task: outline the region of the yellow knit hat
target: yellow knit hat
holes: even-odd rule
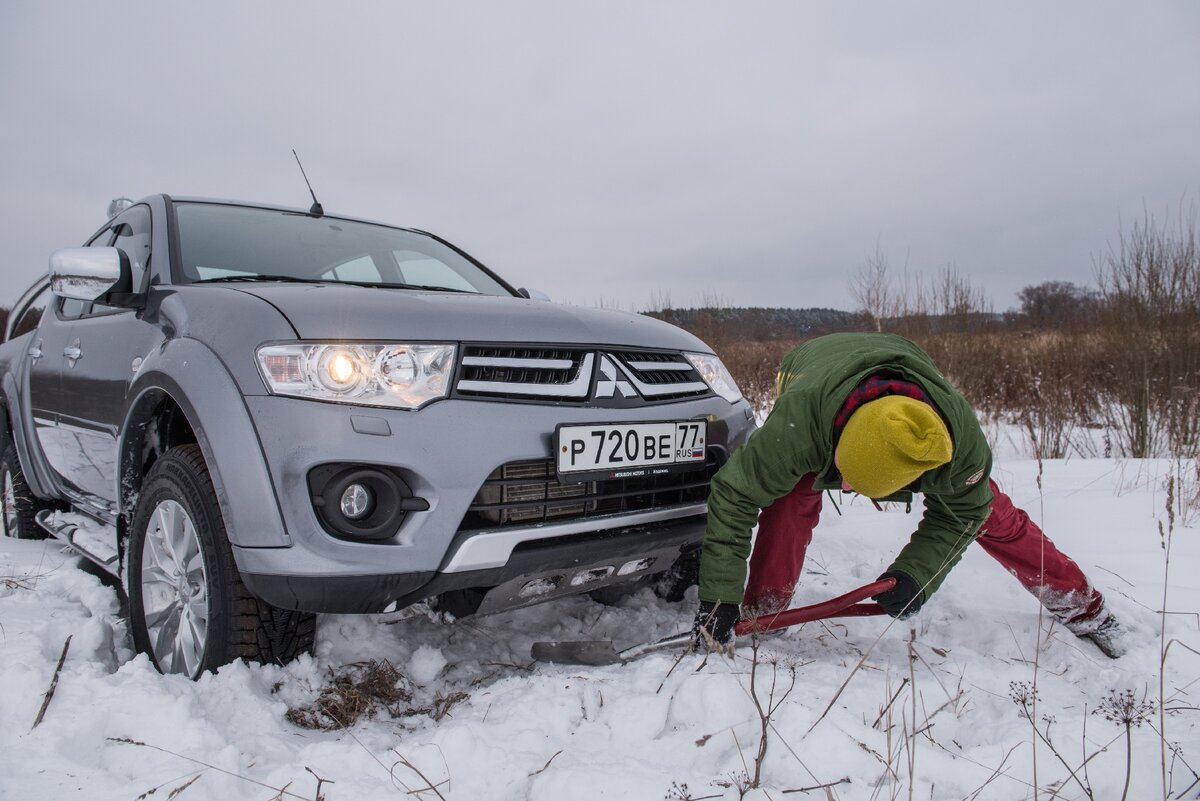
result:
[[[871,498],[885,497],[905,487],[927,471],[949,462],[952,456],[952,440],[944,422],[930,405],[906,396],[892,395],[869,402],[855,410],[843,430],[836,452],[836,463],[844,479],[856,492]]]

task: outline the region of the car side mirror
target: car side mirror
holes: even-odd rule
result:
[[[523,298],[541,301],[550,302],[550,297],[546,294],[536,289],[518,288],[518,294]]]
[[[79,247],[57,250],[50,258],[49,270],[51,291],[54,295],[83,301],[107,303],[109,295],[127,297],[131,292],[132,276],[129,257],[121,250],[113,247]]]

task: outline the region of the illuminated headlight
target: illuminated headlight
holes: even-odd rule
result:
[[[273,394],[363,405],[415,409],[447,395],[456,346],[448,344],[293,343],[262,345],[257,351],[257,359],[268,388]]]
[[[684,355],[712,390],[731,403],[738,401],[742,396],[733,377],[718,357],[710,354],[686,353]]]

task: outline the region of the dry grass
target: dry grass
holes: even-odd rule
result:
[[[397,668],[387,661],[371,660],[347,665],[336,671],[330,668],[330,683],[319,691],[317,700],[313,704],[303,707],[289,708],[285,718],[296,725],[308,729],[331,730],[348,728],[364,717],[372,718],[382,710],[394,717],[411,714],[410,708],[403,706],[412,700],[412,692],[408,689],[406,680]]]
[[[393,718],[426,715],[438,722],[447,717],[455,706],[469,698],[468,693],[460,691],[436,695],[431,703],[423,706],[412,706],[413,693],[406,677],[388,661],[372,660],[345,665],[338,669],[329,669],[329,683],[318,692],[316,701],[306,706],[288,708],[286,719],[299,727],[322,730],[337,730],[351,727],[364,718],[372,718],[384,711]]]
[[[1042,331],[1023,330],[1018,326],[993,326],[972,330],[932,331],[911,321],[891,321],[883,327],[916,341],[982,416],[1018,425],[1042,457],[1166,455],[1192,459],[1200,449],[1200,369],[1188,373],[1166,359],[1157,366],[1149,361],[1138,368],[1163,372],[1161,379],[1139,382],[1140,392],[1131,392],[1126,374],[1117,366],[1129,358],[1115,351],[1119,339],[1098,327]],[[802,343],[794,340],[739,341],[729,338],[717,351],[754,409],[767,410],[775,403],[777,370],[785,354]],[[1188,353],[1200,353],[1200,323],[1192,331],[1180,332],[1176,347]],[[1104,446],[1096,445],[1090,433],[1098,428],[1109,432]],[[1156,423],[1142,424],[1147,415]]]

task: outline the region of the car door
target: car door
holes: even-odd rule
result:
[[[118,442],[127,409],[129,387],[141,362],[160,337],[159,327],[145,322],[137,310],[88,304],[70,328],[60,381],[59,438],[64,463],[69,465],[71,489],[92,505],[115,514],[117,509]],[[131,261],[133,290],[142,292],[151,256],[151,215],[148,207],[139,205],[126,210],[113,221],[114,238],[111,245],[124,251]]]
[[[26,480],[44,492],[55,484],[47,480],[44,459],[30,404],[30,369],[43,358],[42,342],[45,338],[37,332],[49,304],[55,299],[50,290],[48,276],[41,276],[15,304],[6,325],[4,342],[21,341],[22,352],[20,365],[10,365],[17,383],[17,404],[8,410],[12,418],[13,434],[18,446],[27,448],[22,457]]]
[[[63,432],[60,426],[62,406],[61,383],[62,373],[73,344],[73,326],[88,304],[76,300],[53,297],[43,313],[26,352],[29,363],[28,373],[30,410],[37,443],[59,489],[66,489],[72,486],[72,465],[63,446]],[[107,225],[87,243],[92,247],[103,247],[109,244],[113,236],[112,228]]]

